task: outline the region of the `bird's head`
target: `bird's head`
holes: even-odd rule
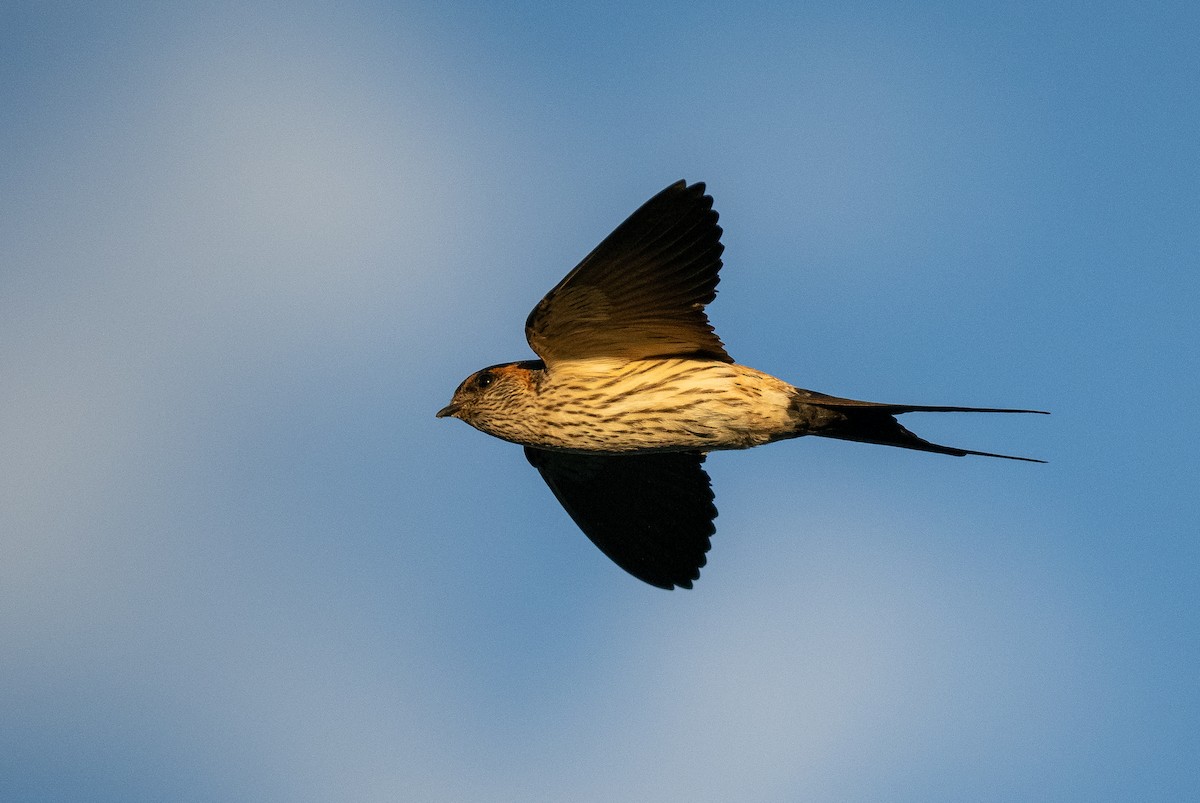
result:
[[[450,403],[435,414],[438,418],[455,417],[485,432],[507,439],[513,439],[508,430],[523,419],[522,413],[536,390],[536,382],[542,365],[532,362],[502,364],[482,369],[470,375],[457,388]]]

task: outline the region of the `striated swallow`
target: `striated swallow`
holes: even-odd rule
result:
[[[539,359],[501,364],[479,370],[463,381],[437,417],[456,417],[486,433],[523,446],[527,459],[538,471],[571,518],[607,556],[632,575],[659,588],[691,587],[705,563],[716,514],[710,481],[701,464],[709,451],[741,449],[808,435],[886,445],[956,456],[973,455],[1037,462],[1041,460],[945,446],[925,441],[902,426],[895,416],[910,412],[1043,413],[1036,410],[875,403],[842,398],[807,390],[733,361],[707,319],[705,308],[715,297],[722,260],[721,228],[703,184],[678,181],[657,194],[625,220],[540,301],[526,320],[526,338]]]

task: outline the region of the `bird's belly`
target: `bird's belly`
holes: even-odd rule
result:
[[[790,386],[770,376],[741,366],[717,363],[672,360],[642,366],[642,370],[627,369],[627,376],[614,379],[610,373],[600,381],[565,382],[541,394],[542,442],[533,445],[575,451],[618,453],[679,450],[714,450],[747,448],[789,436],[792,426],[788,410]]]

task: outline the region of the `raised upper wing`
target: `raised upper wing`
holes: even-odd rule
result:
[[[593,543],[619,566],[642,581],[667,590],[679,585],[690,589],[705,563],[717,513],[708,475],[701,466],[705,456],[697,452],[674,452],[633,455],[584,455],[525,447],[526,458],[536,467],[562,506]]]
[[[620,225],[574,268],[533,310],[526,321],[526,336],[531,347],[552,369],[555,361],[604,357],[627,359],[688,355],[732,362],[705,315],[704,306],[714,299],[723,248],[711,197],[705,194],[703,182],[688,186],[681,180],[655,195]]]

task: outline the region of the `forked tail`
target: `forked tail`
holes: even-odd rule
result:
[[[915,435],[896,420],[895,415],[912,412],[961,412],[996,413],[1049,414],[1039,410],[945,406],[902,405],[866,402],[827,396],[810,391],[800,390],[796,402],[819,407],[835,414],[829,422],[810,434],[832,438],[885,445],[956,456],[974,455],[1039,463],[1047,462],[1039,459],[964,449],[932,443]]]

